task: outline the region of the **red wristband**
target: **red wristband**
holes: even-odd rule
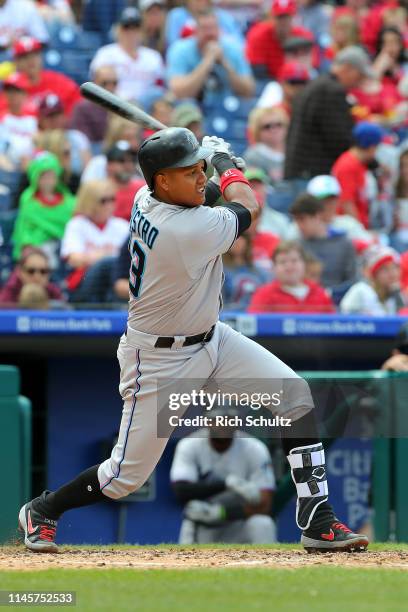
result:
[[[228,169],[221,175],[220,184],[220,188],[223,195],[225,190],[231,183],[237,182],[241,182],[249,185],[248,181],[240,170],[233,168],[235,169]]]

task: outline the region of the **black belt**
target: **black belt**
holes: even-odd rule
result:
[[[205,342],[209,342],[214,334],[215,326],[214,324],[211,329],[204,333],[192,336],[186,337],[181,347],[190,346],[198,343]],[[174,337],[169,337],[158,337],[155,344],[155,348],[171,348],[176,340]]]

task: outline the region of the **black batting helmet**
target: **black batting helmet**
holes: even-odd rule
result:
[[[204,159],[212,153],[211,149],[201,147],[195,135],[188,128],[170,127],[157,132],[145,140],[141,145],[138,154],[139,163],[144,177],[149,188],[153,190],[153,177],[159,171],[168,168],[181,168],[191,166]]]

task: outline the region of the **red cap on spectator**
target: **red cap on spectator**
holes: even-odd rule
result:
[[[371,275],[373,275],[384,265],[391,263],[400,264],[400,259],[399,255],[395,250],[390,247],[374,246],[369,249],[366,255],[366,259],[368,268]]]
[[[40,103],[38,108],[38,112],[40,117],[46,117],[65,112],[63,106],[61,99],[56,94],[50,93],[43,98]]]
[[[295,61],[289,61],[284,63],[279,73],[279,81],[285,81],[306,82],[310,80],[310,74],[308,70],[305,65],[299,62]]]
[[[23,73],[15,72],[7,77],[3,82],[3,88],[11,88],[18,89],[23,91],[27,91],[29,86],[29,82],[27,78]]]
[[[14,43],[13,48],[13,56],[14,58],[22,56],[30,53],[37,52],[42,50],[42,43],[38,40],[34,38],[26,36],[21,38]]]
[[[296,4],[295,0],[273,0],[271,9],[272,15],[276,16],[289,15],[294,15],[296,12]]]

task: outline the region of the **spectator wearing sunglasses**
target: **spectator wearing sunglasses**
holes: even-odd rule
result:
[[[128,100],[135,100],[142,104],[146,96],[151,95],[152,89],[163,87],[164,71],[163,60],[159,52],[155,50],[142,45],[141,15],[135,7],[126,7],[121,15],[116,30],[117,42],[101,47],[97,52],[91,63],[91,74],[94,74],[97,69],[108,64],[114,67],[118,76],[118,95]]]
[[[70,128],[82,132],[96,148],[100,147],[105,137],[108,125],[108,112],[103,108],[88,100],[83,99],[75,106],[71,117]],[[111,65],[103,65],[94,71],[93,81],[98,85],[115,94],[118,83],[116,71]]]
[[[44,305],[50,300],[57,302],[63,302],[64,298],[61,291],[58,286],[50,282],[50,264],[47,256],[41,249],[29,246],[24,248],[21,257],[6,283],[0,291],[0,302],[2,306],[6,306],[27,305],[27,294],[31,294],[33,298],[32,306],[36,302]],[[40,297],[42,295],[44,300],[35,300],[34,296]]]
[[[249,166],[262,169],[268,177],[271,183],[280,181],[283,177],[285,158],[286,137],[288,128],[289,120],[288,114],[284,108],[280,106],[265,108],[256,108],[249,114],[249,134],[251,145],[245,151],[243,157]]]
[[[83,182],[78,193],[75,215],[67,225],[61,247],[61,256],[72,270],[67,279],[67,286],[70,293],[70,301],[86,303],[105,303],[110,300],[114,263],[119,253],[121,247],[129,232],[129,224],[124,220],[114,216],[116,199],[115,186],[108,180]]]

